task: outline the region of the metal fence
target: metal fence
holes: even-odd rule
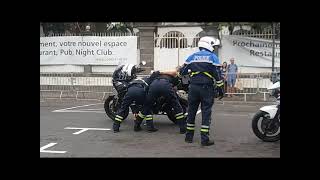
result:
[[[100,74],[68,73],[40,73],[40,99],[65,99],[88,100],[97,100],[102,101],[107,97],[115,92],[112,85],[112,74]],[[247,96],[250,95],[260,94],[263,95],[263,99],[266,101],[268,92],[267,89],[272,84],[271,79],[271,73],[262,73],[258,74],[248,73],[242,73],[238,75],[237,80],[235,84],[235,91],[230,92],[226,91],[226,94],[240,95],[244,97],[243,101],[247,101]]]
[[[112,74],[100,74],[68,73],[40,73],[40,99],[75,99],[80,100],[84,99],[85,100],[103,100],[108,94],[112,94]]]
[[[99,32],[101,33],[97,32],[98,33],[92,32],[84,32],[80,33],[50,33],[46,35],[44,34],[40,34],[40,37],[46,37],[63,36],[137,36],[137,33],[121,32]]]
[[[272,31],[272,29],[271,29],[267,31],[241,31],[239,30],[234,32],[232,35],[237,36],[253,37],[256,38],[269,39],[269,40],[273,39],[273,36],[278,34],[274,34]],[[278,38],[277,39],[278,41]]]
[[[159,37],[159,35],[154,34],[154,47],[157,48],[170,48],[168,49],[177,48],[196,48],[199,40],[200,40],[200,35],[198,34],[194,37],[188,37],[179,32],[170,32],[172,33],[167,33],[165,36],[161,37]]]
[[[270,92],[266,89],[272,85],[271,78],[271,73],[239,73],[236,79],[236,81],[233,89],[230,88],[227,79],[226,82],[225,91],[227,95],[243,95],[244,97],[244,101],[247,101],[247,95],[262,94],[263,94],[263,98],[265,102],[267,98],[266,95]]]
[[[176,31],[171,31],[161,37],[157,34],[154,34],[154,47],[157,48],[166,48],[170,49],[177,48],[195,48],[199,47],[197,45],[201,37],[199,32],[196,36],[192,37],[185,36],[183,33]],[[272,30],[267,30],[269,31],[237,31],[232,34],[232,36],[251,37],[265,39],[272,40],[274,35],[278,35],[272,32]],[[230,35],[229,33],[227,34],[221,32],[220,36],[226,35]],[[277,41],[280,38],[276,38]]]

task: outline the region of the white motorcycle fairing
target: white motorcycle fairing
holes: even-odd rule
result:
[[[268,106],[265,106],[261,108],[260,109],[260,110],[269,114],[270,115],[270,119],[273,119],[275,116],[278,110],[277,105],[272,105]]]
[[[275,83],[268,88],[266,89],[271,90],[280,88],[280,81],[279,81]]]

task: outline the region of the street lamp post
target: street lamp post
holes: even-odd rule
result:
[[[272,29],[273,27],[272,33],[273,31],[272,35],[273,39],[272,42],[273,40],[272,53],[272,82],[274,82],[276,78],[276,75],[274,71],[275,52],[275,23],[272,23]]]
[[[274,62],[275,48],[275,23],[272,23],[273,31],[273,36],[272,34],[273,39],[272,54],[272,74],[274,71]]]

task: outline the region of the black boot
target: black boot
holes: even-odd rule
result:
[[[118,121],[115,121],[113,125],[113,129],[114,133],[115,133],[119,132],[120,124]]]
[[[147,115],[145,118],[147,127],[147,131],[150,132],[155,132],[159,130],[155,128],[154,129],[153,119],[152,115]]]
[[[193,141],[193,137],[194,133],[191,131],[187,131],[186,133],[185,142],[190,143],[194,142]]]
[[[186,129],[184,128],[180,128],[180,134],[185,134],[186,133]]]
[[[158,131],[158,129],[153,127],[149,128],[147,128],[147,131],[151,133],[154,132]]]
[[[139,124],[135,124],[134,127],[134,131],[137,132],[142,130],[141,126]]]
[[[185,119],[181,119],[183,120],[179,120],[178,122],[180,130],[180,134],[185,134],[186,132],[186,126]]]
[[[137,116],[136,120],[134,122],[134,131],[137,132],[142,130],[141,126],[140,126],[143,120],[141,117]]]
[[[210,141],[201,142],[201,146],[209,146],[214,145],[214,141],[212,140],[208,140]]]
[[[150,125],[149,127],[147,122],[147,131],[150,132],[155,132],[159,130],[152,125],[154,124]]]
[[[201,146],[209,146],[214,145],[214,141],[213,140],[209,140],[209,132],[201,132]]]
[[[146,121],[147,127],[147,131],[150,132],[154,132],[158,131],[158,129],[154,127],[153,122],[153,120],[148,120]]]

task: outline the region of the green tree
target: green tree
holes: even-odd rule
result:
[[[86,32],[86,26],[89,25],[90,27],[90,32],[128,32],[133,33],[133,27],[132,23],[126,22],[116,22],[118,23],[110,22],[103,23],[81,22],[71,22],[61,23],[43,22],[45,23],[41,23],[43,27],[44,34],[48,36],[49,32],[56,33],[64,33],[67,31],[71,33],[72,34],[77,34],[81,33]]]

